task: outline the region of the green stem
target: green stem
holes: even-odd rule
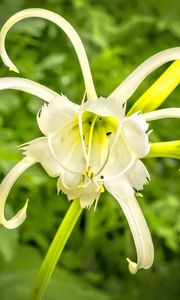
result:
[[[40,268],[36,278],[29,297],[28,300],[38,300],[42,299],[42,297],[45,291],[49,281],[55,268],[59,258],[69,237],[82,211],[82,208],[80,207],[79,200],[77,199],[72,201],[72,203],[63,220],[52,242],[43,262]]]

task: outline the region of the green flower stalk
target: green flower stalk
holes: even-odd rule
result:
[[[72,203],[63,220],[51,244],[37,275],[35,282],[28,300],[32,300],[41,299],[49,281],[56,265],[60,256],[69,237],[82,211],[82,209],[79,203],[79,199],[75,199]]]
[[[150,179],[149,173],[141,159],[146,158],[164,156],[179,158],[179,141],[150,144],[149,122],[164,118],[180,118],[180,108],[174,108],[160,109],[155,111],[180,82],[180,47],[173,48],[162,51],[149,58],[136,69],[106,98],[98,97],[95,89],[87,56],[80,38],[74,29],[64,18],[50,11],[35,8],[24,10],[11,17],[2,28],[0,35],[0,53],[3,61],[12,71],[19,72],[7,54],[5,47],[5,38],[8,31],[16,22],[31,17],[38,17],[52,21],[64,31],[71,41],[77,54],[82,71],[86,92],[86,96],[80,105],[71,102],[66,96],[60,95],[33,81],[18,77],[0,78],[0,90],[7,89],[15,89],[24,91],[37,96],[46,102],[37,115],[37,120],[42,136],[31,141],[21,146],[24,157],[5,177],[0,186],[0,223],[10,229],[20,226],[26,218],[27,204],[12,218],[7,220],[4,213],[7,197],[14,183],[24,171],[34,164],[39,163],[51,177],[57,177],[57,190],[66,194],[72,204],[63,221],[53,241],[37,276],[29,299],[41,299],[61,253],[83,208],[96,207],[101,194],[106,189],[117,201],[121,207],[128,221],[133,237],[137,253],[137,262],[128,259],[130,273],[135,274],[140,268],[149,269],[153,263],[154,257],[154,247],[148,226],[136,198],[136,191],[142,190],[144,186]],[[127,115],[126,106],[128,100],[145,78],[153,71],[162,65],[171,61],[175,61],[167,70],[140,98],[134,105]]]

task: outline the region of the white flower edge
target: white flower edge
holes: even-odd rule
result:
[[[47,102],[49,102],[55,98],[59,98],[60,96],[59,94],[42,85],[31,80],[26,79],[22,78],[12,77],[2,77],[4,78],[0,78],[0,90],[11,89],[13,89],[23,91],[29,93],[38,97],[42,99]]]
[[[105,183],[105,187],[110,194],[117,200],[121,207],[125,215],[130,227],[133,237],[137,253],[137,263],[127,259],[129,263],[129,269],[132,274],[135,274],[140,268],[149,269],[153,263],[154,257],[154,249],[150,232],[147,225],[146,221],[140,208],[135,196],[135,193],[129,181],[126,176],[122,176],[117,179],[107,183]]]
[[[81,40],[79,36],[75,30],[68,21],[59,15],[46,9],[33,8],[31,9],[26,9],[19,12],[10,17],[4,25],[1,30],[0,35],[0,53],[3,61],[6,66],[11,70],[20,73],[16,66],[12,62],[7,54],[5,47],[5,41],[6,35],[9,30],[13,25],[19,21],[24,19],[33,17],[37,17],[48,20],[54,23],[64,31],[72,43],[76,52],[81,68],[83,75],[87,94],[88,98],[96,99],[97,97],[94,85],[90,68],[87,56],[83,45]]]
[[[160,52],[152,56],[146,60],[133,71],[116,89],[112,92],[108,98],[110,98],[114,97],[118,99],[123,102],[127,101],[135,91],[137,88],[141,83],[149,74],[162,65],[168,62],[175,60],[179,60],[180,58],[180,47],[175,47]]]

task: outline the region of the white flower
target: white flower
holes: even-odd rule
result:
[[[126,118],[125,114],[126,102],[146,76],[161,65],[171,60],[180,59],[180,48],[174,48],[163,51],[151,57],[141,65],[106,99],[97,97],[92,78],[90,69],[85,50],[78,35],[68,22],[56,14],[43,9],[28,9],[18,13],[9,19],[1,30],[0,39],[0,46],[1,56],[4,62],[11,70],[18,71],[7,55],[4,44],[5,36],[13,24],[22,19],[30,17],[41,17],[52,21],[64,30],[72,42],[76,51],[81,66],[85,84],[87,99],[83,101],[81,105],[74,104],[65,97],[54,92],[39,84],[23,78],[0,78],[0,89],[18,89],[35,95],[43,99],[45,103],[37,116],[37,121],[43,136],[32,141],[22,146],[24,157],[9,173],[2,182],[0,188],[0,223],[10,229],[15,228],[23,222],[26,216],[27,204],[10,220],[6,220],[4,214],[5,203],[9,192],[16,179],[28,168],[35,163],[39,162],[49,175],[53,177],[58,177],[57,184],[57,190],[65,193],[70,201],[78,197],[82,207],[90,207],[93,203],[97,204],[100,194],[106,189],[117,200],[124,212],[132,232],[137,252],[137,263],[133,262],[128,259],[130,272],[134,273],[141,268],[148,268],[153,264],[154,252],[151,237],[148,227],[135,196],[135,190],[141,190],[150,178],[148,171],[140,159],[148,154],[150,146],[147,121],[168,117],[180,117],[180,108],[165,109],[143,114],[136,113]]]

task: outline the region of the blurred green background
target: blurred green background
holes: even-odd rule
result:
[[[150,270],[142,270],[136,275],[131,275],[127,267],[126,256],[136,260],[135,249],[129,228],[120,208],[114,199],[106,193],[102,194],[96,211],[85,210],[76,227],[64,251],[44,298],[46,300],[136,300],[141,299],[154,300],[160,297],[164,300],[179,299],[180,291],[180,205],[179,165],[177,159],[153,159],[145,161],[151,175],[151,182],[143,190],[144,197],[139,200],[151,230],[155,248],[155,263]],[[180,6],[178,0],[152,0],[148,1],[134,0],[45,0],[41,1],[29,0],[0,0],[0,26],[13,14],[22,9],[33,7],[46,8],[58,13],[69,20],[81,36],[89,58],[98,95],[107,96],[131,71],[148,57],[161,50],[179,45],[180,29]],[[11,191],[5,213],[10,216],[21,207],[26,198],[30,198],[27,219],[20,228],[10,231],[0,227],[0,300],[22,300],[26,298],[41,262],[55,233],[69,206],[65,195],[56,196],[56,179],[50,178],[38,164],[27,171],[17,182]],[[38,19],[29,19],[15,25],[8,35],[6,44],[8,53],[20,70],[20,76],[39,82],[56,91],[67,95],[72,101],[80,103],[84,93],[83,79],[75,53],[65,34],[54,25],[46,21]],[[1,179],[22,157],[18,150],[17,146],[41,135],[36,122],[36,114],[42,104],[41,100],[28,94],[9,90],[0,92],[0,173]],[[179,121],[170,119],[152,122],[151,128],[155,131],[151,134],[151,141],[167,141],[179,138]],[[149,76],[141,85],[128,103],[131,105],[169,65],[167,64]],[[162,107],[178,106],[180,91],[176,89]],[[0,61],[0,76],[17,76],[9,71]]]

